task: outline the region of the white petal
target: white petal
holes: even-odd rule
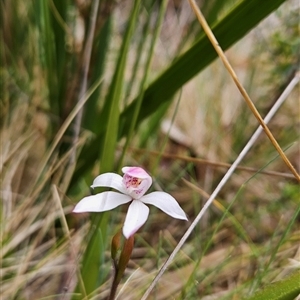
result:
[[[127,239],[137,231],[146,221],[148,217],[149,213],[149,208],[139,200],[133,200],[128,209],[128,210],[123,228],[123,233],[124,235]]]
[[[155,206],[162,210],[162,211],[175,218],[184,220],[188,220],[185,213],[181,208],[175,199],[169,194],[164,192],[160,192],[156,191],[146,195],[140,198],[139,200],[147,204],[150,204]]]
[[[113,188],[121,192],[126,194],[126,190],[125,188],[122,180],[123,180],[122,176],[119,175],[114,173],[105,173],[100,175],[95,178],[91,187],[93,188],[98,187],[108,187]]]
[[[105,192],[83,198],[75,207],[73,211],[73,212],[77,213],[86,212],[101,212],[110,210],[120,205],[130,202],[132,199],[130,196],[118,193],[119,192],[114,192],[108,191],[110,192]]]

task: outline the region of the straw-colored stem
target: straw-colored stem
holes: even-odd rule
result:
[[[143,148],[139,148],[129,147],[130,151],[134,153],[141,154],[145,154],[151,156],[157,156],[169,159],[180,160],[186,162],[191,162],[196,165],[204,165],[220,169],[225,169],[223,168],[229,169],[231,165],[230,163],[218,162],[200,158],[196,157],[191,157],[186,155],[176,154],[165,152],[161,153],[161,151],[150,150]],[[257,168],[242,166],[237,166],[236,170],[244,171],[250,173],[255,173],[259,172],[261,174],[278,177],[290,179],[294,178],[293,174],[274,171],[262,170],[258,170]]]
[[[95,82],[85,94],[81,101],[78,102],[66,119],[58,131],[53,141],[49,147],[49,149],[46,153],[40,164],[39,169],[39,174],[43,174],[44,171],[47,163],[52,155],[53,155],[55,149],[61,140],[61,139],[69,126],[80,110],[89,98],[99,86],[103,80],[101,77],[99,80]],[[35,190],[41,177],[37,177],[34,184],[32,186],[31,193],[35,192]]]
[[[245,100],[248,106],[264,130],[270,140],[274,146],[285,163],[294,175],[296,179],[300,182],[300,176],[287,157],[281,148],[271,132],[262,118],[246,91],[243,87],[228,60],[217,40],[206,21],[202,13],[194,0],[189,0],[190,4],[196,15],[201,26],[211,42],[212,45],[218,54],[222,61],[235,83]]]
[[[70,249],[72,254],[74,258],[76,258],[76,254],[73,247],[72,242],[71,236],[62,205],[58,192],[56,185],[52,185],[52,192],[57,205],[60,211],[60,218],[62,223],[62,227],[66,236],[67,236],[70,245]],[[82,276],[80,272],[80,267],[76,259],[76,270],[79,284],[80,290],[82,294],[82,298],[83,300],[87,300],[88,299],[84,283]]]
[[[163,265],[154,279],[144,294],[141,300],[146,300],[155,286],[169,266],[190,235],[201,219],[228,180],[236,169],[238,165],[243,159],[259,136],[263,130],[261,126],[259,126],[246,145],[240,153],[237,158],[226,173],[213,192],[190,226],[185,233],[171,254],[167,260]],[[290,92],[300,80],[300,74],[297,73],[288,86],[276,102],[265,118],[263,122],[268,123],[282,104],[286,98],[287,89]]]

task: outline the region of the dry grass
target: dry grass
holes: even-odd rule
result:
[[[46,295],[57,294],[64,292],[65,286],[72,288],[76,282],[74,275],[77,264],[77,255],[80,248],[81,241],[86,231],[85,226],[75,232],[72,229],[72,242],[71,246],[66,233],[62,231],[61,226],[66,215],[70,214],[73,207],[71,201],[64,196],[64,191],[60,191],[61,199],[57,199],[57,194],[52,193],[51,186],[56,186],[60,184],[59,170],[62,166],[63,161],[52,160],[47,163],[47,171],[43,173],[39,171],[40,162],[45,154],[46,146],[46,136],[47,122],[31,107],[22,103],[12,110],[1,130],[2,147],[1,156],[1,197],[2,203],[1,226],[1,293],[2,299],[39,299]],[[39,175],[38,192],[33,188],[37,179]],[[63,215],[59,205],[63,205]]]
[[[239,169],[233,176],[205,217],[197,227],[153,292],[150,299],[222,299],[240,299],[255,287],[282,278],[290,272],[299,267],[300,256],[299,237],[299,217],[294,216],[299,206],[299,186],[286,174],[288,170],[279,158],[275,159],[276,152],[263,134],[242,165],[253,169],[251,173],[246,169]],[[50,120],[48,116],[35,108],[41,99],[34,100],[35,106],[30,106],[25,96],[15,107],[1,106],[8,113],[1,127],[1,198],[2,202],[1,223],[1,295],[3,299],[55,299],[68,299],[77,282],[76,275],[79,260],[85,247],[84,240],[87,234],[89,224],[69,214],[76,199],[69,199],[66,195],[67,187],[73,170],[67,163],[70,153],[59,159],[57,151],[46,162],[45,169],[39,169],[49,147],[48,134]],[[247,110],[236,88],[219,62],[215,62],[191,82],[184,87],[174,124],[180,132],[171,133],[155,175],[155,189],[163,189],[171,193],[179,202],[192,221],[227,168],[223,163],[231,164],[258,124]],[[152,213],[147,223],[138,234],[134,251],[126,273],[126,280],[121,287],[119,299],[139,299],[154,277],[158,269],[172,251],[189,224],[174,220],[151,208]],[[262,69],[270,67],[271,61],[260,61],[260,57],[266,58],[267,54],[253,47],[260,38],[259,32],[268,23],[264,23],[256,30],[226,53],[261,111],[266,112],[278,95],[278,86],[274,86]],[[294,165],[300,170],[299,146],[296,142],[299,131],[299,90],[294,90],[278,114],[270,124],[270,128],[284,148],[291,146],[286,153]],[[166,132],[162,131],[159,135],[151,138],[146,151],[132,149],[126,158],[127,163],[154,167],[157,160],[157,153],[150,152],[163,148]],[[93,299],[104,299],[109,293],[111,279],[107,279]],[[168,36],[177,19],[170,11],[164,34]],[[118,227],[125,214],[121,210],[110,225]],[[266,166],[267,171],[277,172],[276,176],[260,172],[253,177],[253,171]],[[162,43],[157,53],[166,53],[166,46]],[[179,18],[179,31],[184,32],[184,22]],[[189,13],[185,11],[181,17],[188,21]],[[78,151],[87,137],[83,136],[78,146]],[[110,259],[107,251],[107,263],[105,267],[110,268]],[[162,64],[160,55],[153,65]],[[294,225],[289,229],[289,222],[296,217]],[[169,115],[171,120],[175,108],[171,107]],[[88,194],[86,185],[81,193]],[[175,41],[171,52],[179,45]],[[69,232],[64,224],[67,217]],[[199,161],[189,160],[191,156]],[[213,161],[214,166],[206,162]],[[78,199],[84,195],[75,195]]]

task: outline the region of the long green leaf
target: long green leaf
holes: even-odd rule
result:
[[[218,56],[206,35],[202,35],[198,42],[184,54],[175,61],[173,65],[164,72],[157,80],[153,82],[145,92],[137,124],[157,110],[157,108],[165,102],[169,102],[171,98],[178,90],[181,87],[202,70]],[[245,0],[238,4],[232,11],[213,27],[214,33],[222,48],[226,50],[245,35],[248,31],[254,27],[263,19],[282,4],[286,0],[268,0],[264,1],[256,0]],[[130,104],[121,116],[124,121],[124,125],[122,129],[122,135],[126,134],[130,125],[129,123],[133,114],[133,108],[137,100]]]
[[[55,44],[55,40],[54,33],[51,20],[51,13],[47,1],[35,1],[35,11],[36,23],[38,24],[40,39],[40,48],[44,51],[41,51],[41,60],[47,81],[48,89],[48,95],[51,111],[57,115],[59,114],[58,91],[57,69],[56,68],[57,64],[56,57]]]
[[[140,4],[140,0],[136,0],[134,6],[133,12],[124,38],[122,46],[120,50],[120,55],[118,59],[116,70],[114,74],[113,79],[108,96],[105,103],[104,112],[102,115],[103,119],[101,121],[107,126],[105,135],[104,142],[103,150],[101,156],[101,172],[111,171],[113,168],[115,155],[116,145],[118,137],[120,110],[119,106],[120,106],[121,95],[123,87],[124,81],[124,74],[126,63],[127,56],[131,39],[136,22],[138,14]]]
[[[65,84],[66,80],[65,68],[67,55],[66,54],[66,34],[65,29],[59,21],[67,23],[67,16],[68,0],[62,1],[57,0],[53,0],[53,4],[50,2],[50,8],[52,8],[51,21],[55,43],[54,44],[55,50],[54,48],[56,58],[55,75],[57,79],[57,92],[55,97],[52,101],[57,102],[58,112],[61,117],[63,111],[65,102],[64,100],[65,90],[68,86]]]
[[[203,35],[196,44],[180,57],[156,80],[146,89],[141,106],[140,112],[137,120],[136,127],[147,117],[151,115],[162,105],[168,106],[171,102],[171,97],[188,81],[212,62],[217,56],[207,37]],[[287,0],[267,0],[262,2],[259,0],[245,0],[240,3],[212,28],[223,49],[227,49],[244,36],[262,20]],[[93,142],[82,151],[82,156],[85,163],[79,164],[73,178],[73,183],[76,183],[77,178],[83,174],[94,162],[97,158],[98,152],[98,145],[103,139],[103,135],[99,134]],[[121,115],[120,125],[122,125],[120,129],[120,136],[124,135],[128,132],[136,103],[138,97],[129,105]]]
[[[104,139],[103,149],[101,152],[101,173],[105,172],[112,171],[114,167],[114,158],[118,136],[119,120],[120,113],[119,108],[124,79],[124,75],[127,55],[128,54],[130,41],[134,30],[139,10],[140,0],[136,0],[134,6],[123,42],[110,89],[108,97],[106,100],[106,105],[104,109],[105,113],[103,117],[107,123],[107,130]],[[93,224],[92,228],[93,232],[89,241],[87,247],[83,260],[82,269],[82,275],[87,294],[92,293],[102,282],[104,278],[103,271],[100,266],[103,265],[104,253],[107,247],[108,221],[108,214],[104,213],[93,218]],[[99,145],[97,149],[99,152]]]
[[[161,3],[159,13],[158,15],[156,28],[151,42],[149,52],[148,50],[148,55],[145,66],[145,72],[142,80],[141,80],[139,97],[136,102],[134,109],[133,117],[131,121],[130,128],[126,136],[126,143],[123,149],[123,152],[121,157],[119,161],[119,169],[121,168],[125,154],[131,141],[136,123],[139,112],[141,107],[141,103],[143,98],[143,93],[145,89],[146,84],[150,70],[151,61],[154,54],[154,50],[161,28],[167,5],[167,1],[163,0]]]
[[[292,300],[296,298],[300,293],[300,272],[298,271],[293,274],[294,275],[289,276],[289,277],[277,282],[275,282],[267,286],[262,290],[258,292],[251,297],[246,299],[249,300]]]
[[[93,73],[91,81],[93,82],[97,81],[101,76],[102,78],[105,65],[107,59],[108,49],[111,37],[112,21],[112,15],[110,15],[105,22],[98,37],[96,37],[94,48],[94,52],[93,63],[95,64],[93,69]],[[89,129],[93,132],[97,133],[99,129],[99,124],[100,114],[98,108],[99,97],[101,92],[102,84],[93,94],[90,99],[85,106],[83,122],[82,124],[83,128]]]

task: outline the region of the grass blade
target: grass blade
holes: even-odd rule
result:
[[[109,94],[105,104],[105,121],[103,121],[105,125],[107,121],[107,130],[104,140],[103,149],[101,155],[101,173],[112,171],[114,168],[114,160],[118,134],[119,114],[119,107],[121,98],[127,54],[129,49],[129,45],[138,15],[140,0],[135,1],[133,10],[120,52]],[[93,232],[89,241],[88,242],[86,251],[84,255],[82,267],[82,275],[86,290],[88,294],[92,293],[98,286],[104,278],[104,274],[100,272],[102,263],[104,258],[104,253],[107,247],[107,240],[108,214],[96,215],[93,220],[92,225]]]
[[[148,116],[155,112],[159,106],[171,101],[170,98],[187,82],[217,58],[217,54],[214,50],[207,36],[203,35],[198,42],[185,53],[181,56],[156,80],[145,91],[140,113],[137,121],[137,125]],[[223,49],[227,49],[240,39],[263,19],[282,4],[286,0],[275,0],[277,1],[267,0],[262,3],[258,0],[242,1],[226,16],[212,28],[213,31]],[[121,117],[124,122],[122,130],[122,135],[126,134],[130,125],[129,123],[132,118],[133,112],[137,99],[133,103],[126,108]]]
[[[174,258],[201,219],[216,197],[233,173],[255,142],[261,133],[263,128],[259,126],[246,145],[240,153],[229,169],[216,187],[207,201],[194,220],[179,242],[167,260],[163,265],[159,271],[155,278],[141,299],[143,300],[147,299],[152,290],[155,286]],[[287,95],[285,93],[285,97],[279,97],[279,98],[264,120],[267,124],[284,101]],[[292,79],[290,85],[294,87],[299,81],[299,79],[296,75],[296,77]]]
[[[237,76],[235,72],[224,53],[217,40],[207,23],[203,15],[194,0],[189,0],[190,3],[200,23],[208,37],[214,48],[218,54],[222,61],[225,67],[231,76],[236,85],[243,97],[246,103],[255,117],[263,128],[266,134],[281,157],[285,163],[289,168],[294,175],[296,179],[300,182],[300,176],[283,151],[277,141],[268,127],[265,123],[253,102],[244,88]]]
[[[249,300],[292,300],[300,294],[300,272],[298,271],[293,274],[287,278],[277,282],[275,282],[267,286],[262,290],[256,293],[256,294],[249,298],[246,299]]]
[[[140,125],[143,120],[157,111],[162,106],[168,107],[172,101],[171,98],[185,83],[211,63],[217,56],[208,38],[203,34],[197,43],[181,56],[160,76],[148,87],[144,93],[139,114],[137,118],[136,128]],[[274,1],[268,0],[262,3],[258,0],[242,1],[218,23],[212,28],[223,49],[227,49],[244,36],[263,19],[282,4],[286,0],[278,0]],[[85,163],[78,166],[73,178],[73,184],[75,184],[77,179],[94,163],[98,156],[98,146],[103,139],[103,133],[106,129],[103,127],[94,141],[87,147],[82,152],[81,156]],[[120,124],[122,124],[119,137],[126,135],[129,130],[134,111],[138,98],[137,98],[120,114]],[[106,124],[106,119],[107,111],[104,112],[103,123]]]

